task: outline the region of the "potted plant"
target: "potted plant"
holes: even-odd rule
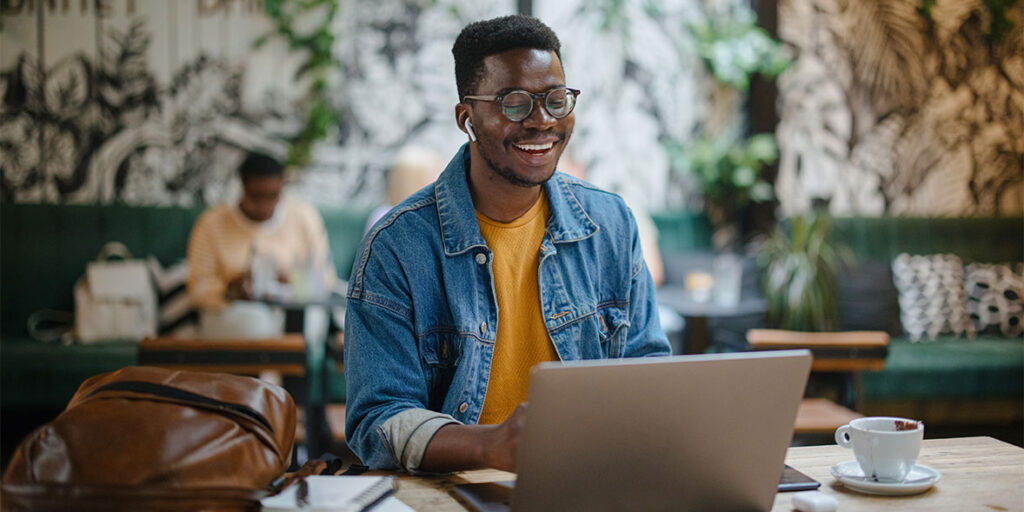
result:
[[[849,258],[845,249],[835,247],[829,240],[831,218],[827,211],[817,210],[791,219],[779,226],[761,242],[758,255],[758,265],[762,274],[762,284],[767,307],[768,327],[804,331],[829,331],[838,329],[838,291],[836,277],[840,263]]]

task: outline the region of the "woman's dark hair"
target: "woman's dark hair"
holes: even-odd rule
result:
[[[267,155],[261,153],[251,152],[246,157],[237,169],[242,182],[252,178],[270,176],[283,176],[284,170],[282,164],[277,160]]]

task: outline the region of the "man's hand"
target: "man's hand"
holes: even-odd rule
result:
[[[503,423],[495,425],[469,425],[451,424],[441,427],[427,445],[419,469],[430,472],[450,472],[484,468],[487,467],[514,472],[516,467],[516,457],[520,433],[525,425],[527,404],[523,402],[515,410]]]
[[[506,471],[515,472],[516,466],[516,458],[520,433],[525,425],[527,402],[519,404],[513,412],[505,421],[489,432],[491,438],[484,444],[487,448],[484,452],[484,466]]]

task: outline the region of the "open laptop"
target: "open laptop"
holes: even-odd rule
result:
[[[807,381],[812,357],[806,349],[781,351],[539,364],[532,375],[526,424],[520,438],[517,479],[511,494],[511,511],[622,510],[771,510],[798,408]],[[508,498],[500,484],[478,485],[473,489],[456,489],[456,496],[479,510],[508,510]]]

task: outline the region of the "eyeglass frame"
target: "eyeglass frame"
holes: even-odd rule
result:
[[[562,119],[569,116],[574,110],[577,100],[582,91],[581,90],[567,87],[556,87],[541,93],[534,93],[520,89],[511,90],[497,95],[482,96],[474,95],[468,95],[463,97],[463,103],[466,100],[474,100],[494,102],[498,104],[503,116],[508,120],[512,122],[521,122],[527,119],[532,115],[534,106],[537,99],[543,98],[542,108],[555,119]],[[530,109],[522,119],[515,120],[508,117],[502,107],[501,103],[504,98],[514,93],[523,93],[531,96]],[[547,97],[552,93],[560,90],[565,90],[573,95],[573,102],[572,107],[567,113],[560,117],[555,115],[548,109],[547,102]]]

